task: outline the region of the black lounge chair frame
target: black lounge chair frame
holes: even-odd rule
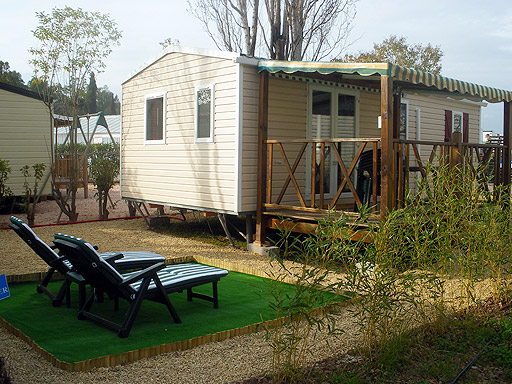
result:
[[[187,299],[198,298],[212,302],[215,308],[218,308],[218,296],[217,283],[228,272],[219,268],[207,267],[213,270],[222,271],[222,276],[218,274],[198,279],[184,279],[176,284],[168,285],[163,285],[158,272],[165,273],[167,269],[173,269],[172,265],[166,267],[164,263],[156,264],[143,270],[123,276],[116,269],[114,265],[101,259],[92,246],[81,239],[56,233],[54,242],[58,249],[65,253],[80,274],[84,276],[93,289],[82,308],[78,311],[78,318],[90,320],[115,331],[122,338],[128,337],[138,312],[144,300],[148,300],[165,304],[175,323],[181,323],[181,319],[169,298],[168,294],[187,290]],[[90,312],[98,290],[105,293],[114,298],[122,298],[128,301],[129,305],[122,324],[118,324]],[[212,297],[192,292],[192,288],[207,283],[212,283]],[[131,284],[141,280],[142,281],[136,290]],[[150,282],[154,282],[155,286],[150,290]]]
[[[49,268],[41,283],[36,288],[37,292],[46,294],[52,301],[52,305],[56,307],[60,306],[64,298],[66,299],[66,307],[70,308],[71,302],[70,287],[72,283],[76,283],[79,287],[79,309],[84,305],[86,298],[86,288],[87,282],[80,274],[73,271],[73,266],[64,255],[57,254],[55,245],[49,245],[40,239],[24,221],[12,215],[10,221],[10,226],[30,248],[48,264]],[[149,256],[136,261],[132,258],[127,258],[118,263],[117,268],[124,270],[145,268],[146,267],[165,260],[165,257],[160,255],[146,252],[127,252],[133,256],[148,254]],[[47,288],[55,272],[57,272],[64,276],[65,280],[56,294]],[[100,254],[103,259],[110,263],[116,262],[124,258],[124,253],[109,252]],[[99,248],[94,246],[95,249]]]

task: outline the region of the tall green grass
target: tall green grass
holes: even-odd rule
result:
[[[297,302],[308,303],[310,298],[299,297],[299,287],[309,286],[337,292],[346,291],[357,297],[350,309],[362,337],[362,351],[371,356],[389,353],[412,327],[430,323],[435,331],[443,331],[453,313],[471,314],[472,309],[490,298],[501,305],[510,304],[512,255],[510,192],[507,186],[497,186],[492,184],[483,167],[476,169],[466,166],[454,166],[437,160],[436,167],[430,166],[425,169],[426,175],[407,191],[403,207],[390,212],[375,226],[366,221],[370,211],[366,206],[361,209],[359,220],[353,223],[343,215],[332,214],[325,218],[311,234],[300,237],[292,236],[290,232],[282,231],[278,242],[281,252],[281,259],[292,259],[306,266],[292,273],[297,281]],[[285,375],[278,379],[286,383],[297,366],[282,364],[284,354],[293,354],[300,346],[292,342],[280,343],[270,342],[279,364],[275,364],[274,371]],[[330,318],[321,318],[317,322],[306,319],[309,324],[330,329]],[[274,305],[279,306],[283,299],[275,294]],[[281,337],[289,331],[289,327],[275,333]],[[308,345],[302,344],[299,348],[308,350]]]

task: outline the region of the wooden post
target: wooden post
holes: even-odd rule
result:
[[[372,211],[375,212],[377,207],[377,188],[378,174],[377,170],[378,160],[378,142],[373,142],[373,154],[372,181],[372,197],[371,201],[372,205]]]
[[[451,142],[456,144],[456,146],[454,146],[450,147],[451,156],[450,157],[450,169],[454,169],[453,168],[461,165],[462,163],[462,133],[460,132],[453,132],[450,140]]]
[[[504,139],[503,146],[504,144],[503,163],[503,183],[508,186],[511,182],[511,165],[512,135],[512,102],[504,102],[504,125],[503,129]]]
[[[398,143],[395,143],[395,139],[400,138],[400,113],[402,92],[400,87],[394,91],[392,97],[393,103],[391,108],[393,112],[392,117],[392,124],[393,167],[391,170],[395,178],[395,183],[393,189],[392,201],[393,201],[392,208],[400,207],[401,202],[401,198],[405,193],[405,184],[403,181],[403,174],[404,170],[402,146]]]
[[[252,215],[248,214],[250,215],[246,215],[246,238],[247,246],[253,242],[253,233],[254,235],[253,226],[253,219]]]
[[[381,216],[385,216],[388,212],[394,208],[393,195],[395,183],[395,176],[393,170],[393,126],[392,128],[393,116],[392,110],[393,102],[393,79],[386,75],[382,75],[381,78]]]
[[[266,230],[266,223],[263,216],[266,193],[267,161],[267,145],[266,141],[268,136],[268,105],[269,83],[269,75],[267,71],[264,71],[259,74],[259,103],[258,126],[258,153],[257,176],[257,201],[256,224],[256,232],[255,245],[261,246],[265,246]]]

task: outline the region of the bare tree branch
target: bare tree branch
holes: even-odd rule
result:
[[[355,15],[355,6],[358,0],[264,0],[265,16],[260,15],[260,0],[189,0],[189,11],[201,21],[207,32],[219,49],[234,51],[239,49],[251,56],[255,55],[257,47],[266,47],[266,53],[271,59],[288,60],[321,60],[333,55],[340,56],[347,46],[347,41]]]

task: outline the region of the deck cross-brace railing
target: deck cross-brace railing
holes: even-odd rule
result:
[[[325,205],[324,198],[324,187],[325,149],[327,143],[330,147],[331,151],[335,157],[338,165],[343,175],[343,179],[338,188],[334,197],[328,205],[328,209],[330,210],[335,208],[344,189],[348,187],[358,207],[362,207],[362,203],[357,193],[351,178],[361,155],[369,142],[373,142],[373,160],[376,165],[377,161],[377,151],[379,139],[348,138],[346,139],[314,140],[291,140],[287,141],[271,140],[265,140],[268,147],[267,191],[266,198],[265,207],[270,208],[280,208],[310,211],[312,209],[323,210]],[[309,144],[312,148],[311,153],[311,203],[308,209],[305,199],[295,176],[295,173]],[[277,146],[287,173],[286,179],[275,202],[272,202],[273,175],[274,165],[274,145]],[[348,169],[344,162],[336,144],[345,142],[354,143],[360,143],[359,147]],[[282,206],[281,202],[285,195],[290,183],[292,183],[296,194],[301,207]],[[290,161],[284,148],[283,143],[298,144],[302,144],[292,165],[290,165]],[[319,201],[317,205],[315,193],[313,192],[316,181],[316,144],[320,144],[319,183]],[[377,196],[377,183],[373,182],[372,200],[374,207],[376,204]],[[377,167],[373,167],[373,180],[377,180]]]
[[[491,160],[495,160],[493,168],[495,185],[502,184],[504,180],[504,171],[500,167],[501,159],[505,150],[504,146],[489,144],[481,144],[446,142],[438,142],[407,140],[396,140],[398,179],[398,195],[397,193],[398,206],[402,206],[404,202],[405,184],[409,178],[410,163],[409,156],[409,147],[411,147],[414,156],[413,160],[416,164],[422,180],[427,177],[427,164],[433,165],[437,155],[438,160],[450,165],[460,164],[475,175],[484,188],[488,189],[487,179],[482,173],[489,167]],[[428,160],[426,163],[421,158],[419,146],[426,146],[431,145],[432,149],[430,152]],[[474,166],[473,156],[474,152],[477,164]]]
[[[492,171],[493,176],[492,181],[495,185],[499,185],[503,184],[505,179],[504,174],[505,170],[502,166],[502,160],[506,151],[506,147],[502,145],[490,144],[482,144],[478,145],[470,144],[463,144],[464,156],[464,163],[468,168],[470,172],[474,175],[485,190],[488,190],[488,184],[489,178],[484,175],[490,171]],[[476,162],[476,167],[473,163],[473,153],[475,154]]]

